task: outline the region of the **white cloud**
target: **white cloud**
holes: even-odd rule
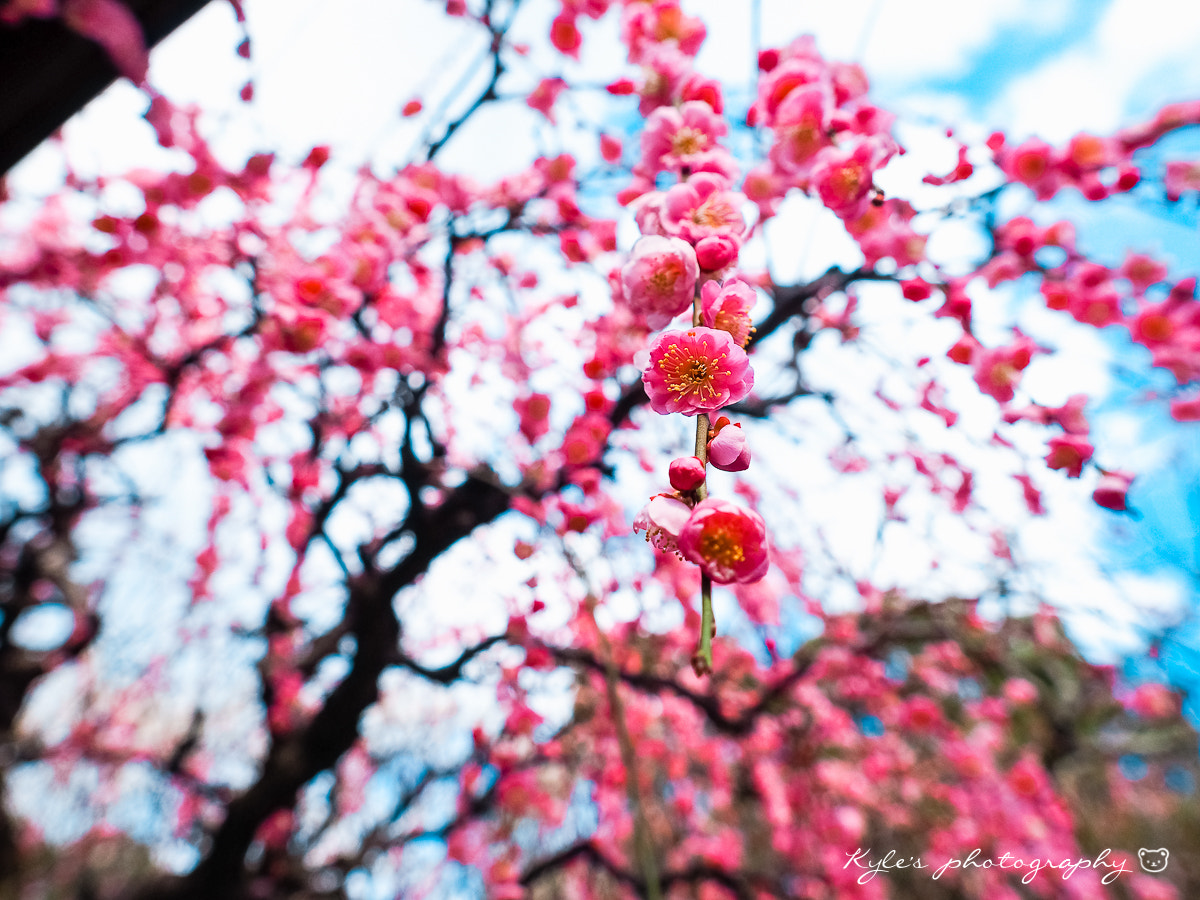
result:
[[[1053,58],[1018,78],[988,112],[989,117],[1020,135],[1035,133],[1052,142],[1063,141],[1082,129],[1105,134],[1148,114],[1164,104],[1194,97],[1200,84],[1200,60],[1194,50],[1200,42],[1200,5],[1180,3],[1176,0],[1116,0],[1107,7],[1089,42]]]

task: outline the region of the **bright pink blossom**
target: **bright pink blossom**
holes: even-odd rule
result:
[[[728,332],[698,326],[687,331],[670,331],[660,334],[649,347],[649,361],[643,372],[643,379],[652,409],[660,414],[678,413],[689,416],[717,410],[746,396],[753,385],[753,373],[746,353],[734,343]]]
[[[861,140],[849,153],[841,148],[829,147],[821,151],[812,165],[810,180],[825,206],[843,219],[855,219],[866,211],[873,184],[873,173],[886,159],[886,153],[880,144],[873,140]]]
[[[997,162],[1006,175],[1029,186],[1035,193],[1039,200],[1047,200],[1053,197],[1063,182],[1062,174],[1055,165],[1054,152],[1052,147],[1038,138],[1032,138],[1015,148],[1002,148],[997,157]]]
[[[554,19],[551,25],[550,36],[552,44],[562,53],[574,59],[579,59],[579,52],[582,42],[582,36],[573,17],[566,15],[560,15]]]
[[[746,201],[745,196],[729,189],[727,180],[719,175],[700,173],[669,189],[663,201],[661,225],[668,234],[676,235],[694,244],[706,237],[720,235],[740,241],[747,228],[740,208]]]
[[[1090,459],[1094,451],[1093,446],[1085,439],[1076,435],[1068,435],[1051,438],[1048,442],[1049,451],[1046,457],[1046,465],[1052,469],[1065,469],[1069,477],[1076,478],[1080,476],[1083,463]]]
[[[700,101],[689,101],[678,107],[661,107],[653,111],[647,119],[641,140],[642,152],[642,164],[651,174],[663,170],[680,172],[685,168],[693,172],[699,170],[707,158],[715,154],[729,154],[717,143],[727,130],[725,120],[714,112],[708,104]]]
[[[1165,280],[1168,274],[1168,268],[1160,262],[1147,255],[1130,253],[1118,271],[1120,276],[1130,281],[1136,292],[1141,293],[1152,285]]]
[[[554,104],[560,94],[566,89],[567,85],[563,78],[543,78],[528,96],[526,102],[532,108],[542,113],[551,123],[555,122],[553,111]]]
[[[1200,421],[1200,394],[1189,397],[1177,398],[1171,401],[1170,408],[1170,414],[1176,420],[1181,422],[1194,421]]]
[[[972,362],[975,372],[974,378],[981,391],[991,396],[1002,404],[1013,400],[1015,387],[1019,382],[1023,371],[1028,365],[1036,348],[1032,341],[1025,339],[1019,339],[1009,346],[984,350],[973,355]]]
[[[692,510],[686,503],[671,494],[658,494],[651,498],[635,519],[633,526],[635,532],[645,531],[647,542],[662,552],[675,553],[679,552],[678,539],[680,533],[689,520]]]
[[[650,49],[668,42],[690,57],[696,55],[706,35],[706,27],[701,19],[685,15],[680,7],[678,0],[654,0],[648,3],[630,3],[625,5],[622,22],[621,35],[622,43],[629,47],[630,62],[639,62]]]
[[[726,500],[709,498],[697,505],[678,536],[679,551],[686,559],[697,564],[717,583],[747,583],[757,581],[765,575],[769,566],[765,524],[761,516]]]
[[[701,321],[704,326],[728,332],[739,347],[745,347],[753,330],[749,313],[757,299],[753,287],[741,280],[732,280],[721,286],[710,280],[704,284],[701,294]]]
[[[1200,161],[1171,161],[1166,164],[1164,183],[1169,201],[1178,201],[1182,194],[1189,191],[1200,191]]]
[[[621,140],[609,134],[601,134],[599,141],[600,152],[603,159],[610,164],[616,164],[620,162],[623,149]]]
[[[1062,406],[1045,410],[1048,420],[1061,426],[1066,434],[1085,435],[1089,432],[1089,427],[1084,410],[1087,403],[1087,396],[1083,394],[1073,394]]]
[[[807,173],[819,151],[830,144],[828,119],[831,102],[828,89],[822,85],[808,85],[792,91],[779,106],[774,124],[776,142],[771,151],[771,158],[782,170],[794,174]]]
[[[690,244],[678,238],[649,235],[638,240],[633,249],[631,257],[621,271],[622,285],[627,302],[633,310],[650,318],[652,327],[660,327],[692,305],[699,269],[695,253]]]

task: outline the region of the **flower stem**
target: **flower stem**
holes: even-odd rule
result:
[[[715,633],[715,624],[712,606],[712,581],[707,573],[702,572],[701,585],[701,632],[697,650],[692,658],[693,669],[698,676],[709,674],[713,670],[712,639]],[[707,469],[707,445],[710,426],[709,417],[706,413],[700,413],[696,418],[695,455],[701,462]],[[700,293],[697,289],[693,304],[693,327],[698,327],[702,320]],[[707,496],[706,478],[694,489],[697,501],[704,501]]]
[[[702,611],[701,632],[698,648],[692,659],[693,668],[697,675],[711,674],[713,668],[712,639],[715,633],[715,623],[712,605],[712,584],[711,579],[706,573],[702,573],[701,594]]]

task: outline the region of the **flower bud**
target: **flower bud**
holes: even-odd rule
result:
[[[669,470],[669,478],[671,486],[677,491],[684,492],[695,490],[705,479],[705,466],[697,456],[677,458],[670,463]]]

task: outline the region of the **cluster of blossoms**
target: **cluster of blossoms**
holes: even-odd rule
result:
[[[672,490],[653,497],[634,522],[656,549],[695,563],[702,569],[705,619],[710,615],[709,583],[755,583],[767,573],[769,562],[765,524],[759,514],[730,501],[707,497],[706,472],[708,464],[726,471],[745,471],[751,460],[743,429],[723,415],[712,424],[709,416],[747,397],[755,378],[746,352],[752,333],[750,313],[756,299],[754,288],[734,268],[748,228],[742,212],[748,198],[733,187],[738,167],[720,141],[727,132],[719,89],[686,91],[683,86],[700,84],[689,64],[704,35],[679,16],[676,4],[659,3],[633,11],[626,20],[632,59],[646,67],[649,90],[643,89],[643,112],[647,117],[631,185],[620,198],[632,206],[642,235],[614,285],[622,304],[653,329],[667,328],[651,339],[642,379],[652,410],[662,415],[678,414],[696,418],[696,454],[673,460],[668,471]],[[711,667],[711,655],[700,664],[710,635],[702,634],[698,669]],[[664,191],[654,188],[664,172],[678,180]],[[682,327],[668,327],[679,316],[688,316]]]

